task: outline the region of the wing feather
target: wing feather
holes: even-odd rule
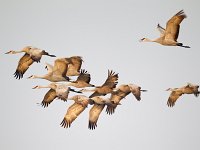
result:
[[[111,88],[115,88],[118,82],[117,83],[118,79],[118,73],[116,73],[111,70],[112,71],[108,70],[108,76],[105,82],[102,86],[107,86]]]
[[[177,41],[177,40],[179,33],[180,24],[183,20],[183,19],[187,17],[185,14],[183,10],[180,11],[176,14],[167,22],[165,36],[165,40],[170,40]]]
[[[130,92],[129,87],[128,90],[124,91],[123,91],[120,89],[119,88],[116,92],[115,90],[111,95],[110,100],[113,104],[111,105],[107,105],[106,112],[107,114],[112,115],[115,111],[116,108],[119,103],[120,105],[120,101],[126,97]]]
[[[47,108],[49,104],[57,97],[56,92],[55,90],[51,89],[45,94],[43,101],[42,100],[41,105],[45,108],[46,106]]]
[[[174,91],[172,91],[168,99],[167,105],[170,107],[172,107],[176,104],[175,103],[177,100],[183,93]]]
[[[60,124],[61,126],[65,128],[69,128],[74,120],[84,111],[86,107],[87,107],[88,101],[86,100],[85,99],[83,103],[87,103],[86,105],[83,105],[79,103],[76,103],[76,102],[71,105],[68,109],[66,114],[63,120]]]
[[[68,69],[68,65],[69,65],[65,60],[65,58],[60,58],[62,59],[56,59],[54,62],[53,70],[54,74],[55,75],[59,75],[66,76],[66,74]]]
[[[67,72],[67,76],[74,76],[78,75],[82,65],[83,60],[82,57],[78,56],[73,56],[69,58],[71,62],[69,65],[68,71]]]
[[[89,83],[91,79],[90,75],[87,71],[83,69],[82,71],[81,69],[81,71],[76,81],[76,82],[81,81],[85,81],[83,82]]]
[[[14,72],[14,77],[17,79],[19,79],[23,78],[24,73],[28,70],[29,66],[31,66],[32,65],[34,61],[30,56],[29,54],[25,53],[23,57],[19,60],[17,68],[15,74]]]
[[[94,130],[97,126],[97,122],[100,115],[100,114],[104,108],[105,106],[105,104],[101,105],[95,103],[91,109],[90,108],[89,117],[89,121],[88,128],[92,130]]]

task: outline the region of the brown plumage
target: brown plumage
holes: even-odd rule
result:
[[[54,61],[54,66],[50,65],[51,64],[46,64],[46,67],[45,67],[48,71],[48,73],[42,76],[35,75],[31,75],[29,78],[29,79],[33,79],[37,78],[44,79],[48,80],[52,82],[68,81],[70,80],[68,76],[66,76],[66,73],[68,69],[68,66],[71,62],[66,58],[59,58]]]
[[[73,56],[68,58],[71,63],[70,62],[69,67],[66,74],[68,76],[78,76],[80,73],[80,71],[83,60],[81,56]]]
[[[94,130],[97,126],[97,122],[100,115],[100,114],[104,108],[105,106],[105,104],[96,104],[96,102],[90,110],[89,113],[89,121],[88,128],[92,130]]]
[[[54,101],[53,100],[57,98],[56,91],[54,89],[50,89],[45,95],[42,102],[41,103],[41,104],[44,108],[49,106],[50,103]]]
[[[46,55],[52,57],[56,57],[55,55],[51,55],[46,52],[46,51],[30,46],[27,46],[22,49],[23,50],[18,51],[14,51],[12,50],[4,54],[10,54],[25,53],[23,57],[19,60],[17,68],[14,74],[14,76],[16,79],[20,79],[24,77],[23,76],[24,74],[33,63],[34,62],[40,62],[40,61],[42,57],[42,55]]]
[[[171,91],[171,93],[168,99],[167,104],[169,107],[173,107],[178,99],[178,98],[184,94],[193,94],[197,97],[199,96],[200,92],[200,91],[198,91],[199,86],[197,85],[193,85],[195,84],[188,83],[187,85],[179,88],[170,89],[172,88],[167,89],[167,91]]]
[[[169,107],[173,107],[175,104],[177,100],[181,95],[182,97],[182,94],[184,94],[182,90],[183,89],[178,88],[170,89],[172,88],[168,89],[168,91],[171,91],[170,95],[168,99],[167,104]]]
[[[79,75],[77,79],[75,80],[77,81],[72,81],[66,85],[77,87],[75,88],[93,87],[95,86],[92,84],[90,84],[91,77],[89,73],[85,70],[83,70],[85,69],[81,70]]]
[[[60,124],[61,126],[65,128],[69,128],[74,120],[84,111],[88,104],[88,100],[84,100],[81,102],[85,104],[84,105],[79,103],[75,102],[69,107],[65,116],[63,120]]]
[[[23,57],[19,60],[17,68],[14,74],[14,76],[16,79],[20,79],[24,77],[23,76],[24,74],[33,63],[34,61],[30,56],[30,55],[25,53]]]
[[[156,42],[163,45],[168,46],[178,46],[186,48],[190,48],[189,46],[185,46],[181,43],[177,42],[177,39],[179,34],[180,24],[183,20],[184,18],[185,20],[186,16],[183,10],[181,10],[170,19],[168,21],[166,25],[166,30],[158,24],[157,27],[157,28],[160,32],[161,33],[160,37],[154,40],[151,40],[147,38],[143,38],[139,41],[144,42]]]
[[[186,94],[194,94],[197,98],[199,96],[200,92],[198,89],[199,87],[199,85],[196,85],[189,83],[187,85],[182,88],[183,93]]]
[[[140,86],[133,84],[122,84],[124,85],[120,85],[116,90],[117,91],[112,92],[111,96],[110,97],[111,102],[113,102],[113,104],[111,105],[107,105],[106,112],[110,115],[114,113],[117,106],[123,98],[124,99],[128,94],[132,93],[139,102],[141,99],[141,92],[145,92],[148,90],[142,90]]]
[[[38,86],[33,87],[33,89],[50,88],[50,89],[45,95],[42,102],[41,103],[42,106],[44,107],[48,107],[51,102],[53,102],[54,99],[57,98],[64,101],[67,101],[68,96],[70,92],[70,91],[78,93],[82,93],[80,91],[76,91],[73,89],[72,89],[64,84],[60,84],[52,83],[46,86],[42,86],[36,85]]]
[[[117,83],[118,79],[118,74],[112,71],[113,70],[109,71],[108,69],[108,76],[105,82],[102,86],[95,87],[95,89],[93,91],[95,92],[88,97],[91,98],[97,96],[105,95],[112,92],[113,90],[116,86],[118,82]]]

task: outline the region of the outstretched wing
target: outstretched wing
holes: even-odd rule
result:
[[[43,101],[42,100],[41,105],[45,108],[46,106],[47,108],[49,104],[57,97],[56,92],[55,90],[51,89],[45,94]]]
[[[119,89],[117,89],[119,90],[112,92],[110,99],[110,100],[113,104],[111,105],[107,105],[106,112],[107,114],[112,115],[115,111],[116,108],[119,103],[120,105],[120,101],[126,97],[130,92],[130,90],[121,91],[123,90]],[[128,88],[129,90],[129,87]]]
[[[105,95],[112,92],[113,90],[116,86],[118,82],[117,83],[118,78],[118,74],[117,74],[111,70],[110,72],[108,69],[108,76],[105,82],[102,86],[96,88],[95,92],[91,95],[88,97],[91,98],[96,96],[100,96]]]
[[[60,59],[56,59],[54,62],[53,70],[54,74],[55,75],[59,75],[57,76],[62,75],[64,77],[65,77],[67,72],[69,63],[64,59],[66,58],[58,58]]]
[[[108,86],[110,88],[115,88],[118,82],[117,83],[118,79],[118,73],[116,73],[111,70],[112,71],[108,70],[108,76],[105,82],[102,86]]]
[[[83,60],[82,57],[78,56],[73,56],[69,58],[71,62],[69,65],[69,68],[67,72],[67,76],[74,76],[79,75],[76,73],[79,73]]]
[[[100,114],[104,108],[105,106],[105,104],[101,105],[95,103],[91,109],[90,108],[89,117],[89,121],[88,128],[93,130],[94,129],[97,127],[97,122]]]
[[[26,72],[30,65],[32,65],[34,61],[30,56],[29,54],[25,53],[23,57],[19,60],[17,68],[15,74],[14,72],[14,76],[16,79],[20,79],[23,78],[24,73]]]
[[[130,90],[128,91],[123,91],[119,89],[118,90],[113,92],[111,95],[110,100],[115,104],[119,104],[121,100],[127,96],[130,92]]]
[[[183,19],[187,17],[182,9],[181,11],[180,11],[176,14],[167,22],[165,36],[165,40],[172,40],[177,41],[177,40],[179,33],[180,23],[181,23]]]
[[[112,115],[114,113],[117,106],[117,104],[112,104],[114,105],[107,105],[106,112],[107,114]]]
[[[175,103],[177,100],[182,94],[182,93],[174,91],[172,91],[168,99],[167,105],[170,107],[172,107],[176,104]]]
[[[63,120],[60,124],[61,126],[65,128],[69,128],[74,120],[84,111],[87,106],[88,105],[83,105],[79,103],[76,103],[75,101],[75,103],[71,105],[68,109],[66,114]],[[84,100],[85,101],[83,102],[88,104],[88,101]]]
[[[90,75],[87,71],[83,69],[84,70],[81,70],[79,75],[76,81],[76,82],[81,81],[88,83],[89,83],[91,79]]]

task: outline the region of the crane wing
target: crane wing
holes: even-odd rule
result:
[[[110,98],[113,103],[115,104],[119,104],[121,100],[127,96],[130,92],[130,90],[125,92],[119,89],[116,91],[115,91],[112,93]]]
[[[25,53],[23,57],[19,60],[17,68],[15,74],[14,72],[14,76],[16,79],[20,79],[23,78],[24,73],[26,72],[30,65],[31,66],[32,65],[34,61],[30,56],[30,55]]]
[[[67,72],[67,76],[76,76],[77,74],[78,73],[79,73],[83,60],[82,57],[78,56],[73,56],[69,58],[71,62],[69,65],[68,71]]]
[[[108,76],[105,82],[102,86],[107,86],[111,88],[115,88],[118,82],[117,83],[118,79],[118,74],[112,71],[113,70],[109,71],[108,69]]]
[[[54,74],[55,75],[59,75],[57,76],[63,75],[61,76],[65,77],[68,69],[68,65],[69,65],[65,60],[65,58],[60,58],[62,59],[56,59],[54,62],[53,70]]]
[[[46,106],[47,108],[49,104],[57,97],[56,92],[55,90],[51,89],[45,94],[43,101],[42,100],[41,105],[45,108]]]
[[[183,93],[174,91],[172,91],[168,99],[167,105],[170,107],[172,107],[176,104],[175,103],[177,100]]]
[[[115,111],[116,108],[119,103],[120,105],[120,101],[127,96],[130,92],[130,90],[126,91],[121,91],[123,90],[119,89],[116,91],[112,92],[110,99],[110,101],[114,104],[110,105],[107,105],[106,112],[107,114],[112,115]]]
[[[90,108],[89,115],[89,121],[88,128],[93,130],[94,129],[97,127],[97,122],[100,115],[100,114],[104,108],[105,106],[105,104],[101,105],[95,103],[91,109]]]
[[[88,105],[84,105],[84,106],[79,103],[75,103],[77,102],[74,103],[69,107],[65,116],[63,120],[60,124],[61,126],[65,128],[69,128],[74,120],[84,111],[87,106]],[[84,102],[88,104],[88,101],[84,100]]]
[[[168,21],[166,26],[165,39],[166,40],[170,40],[177,41],[177,40],[179,33],[180,24],[183,20],[183,19],[187,17],[182,9],[181,11],[180,11],[176,14],[169,20]]]
[[[112,104],[114,105],[107,105],[106,112],[107,114],[112,115],[114,113],[117,106],[117,104]]]
[[[76,82],[79,81],[83,81],[87,83],[89,83],[91,79],[90,75],[87,71],[83,69],[82,71],[81,69],[81,71],[76,81]]]

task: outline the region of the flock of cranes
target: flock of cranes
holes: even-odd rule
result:
[[[148,90],[143,90],[140,86],[133,84],[124,84],[117,86],[118,82],[118,74],[111,70],[108,70],[108,74],[107,78],[104,83],[100,87],[90,83],[91,79],[89,72],[81,68],[83,61],[82,57],[78,56],[71,56],[73,57],[61,58],[56,58],[53,65],[46,63],[47,74],[43,75],[31,75],[28,79],[33,79],[38,78],[47,80],[51,82],[50,84],[45,86],[38,85],[32,88],[34,89],[49,88],[48,92],[45,94],[41,104],[44,107],[48,107],[56,98],[63,101],[72,100],[75,102],[68,108],[63,120],[60,125],[65,128],[69,128],[74,120],[89,106],[87,105],[93,105],[89,112],[89,119],[88,128],[94,130],[97,126],[97,122],[99,117],[105,106],[106,106],[106,114],[112,115],[115,111],[118,105],[121,105],[121,100],[123,100],[128,94],[132,93],[137,100],[140,101],[142,92],[146,92]],[[158,24],[157,28],[160,32],[160,37],[154,40],[150,40],[146,38],[142,38],[141,41],[143,42],[147,41],[160,43],[160,44],[168,46],[178,46],[186,48],[190,48],[189,46],[185,46],[181,43],[177,42],[179,32],[180,24],[186,16],[182,10],[176,14],[168,21],[165,29]],[[35,47],[30,46],[26,46],[21,51],[15,51],[11,50],[5,54],[10,54],[25,53],[21,59],[19,60],[17,68],[13,76],[17,79],[21,79],[30,66],[35,62],[39,63],[43,55],[51,57],[57,57],[54,55],[52,55],[45,51]],[[172,91],[168,99],[167,104],[169,107],[173,107],[178,98],[184,94],[194,94],[196,97],[199,96],[200,91],[198,90],[199,86],[189,83],[183,87],[177,88],[170,88],[166,91]],[[82,95],[86,92],[92,92],[90,96]],[[69,77],[73,76],[78,77],[74,81]],[[69,97],[70,92],[76,93],[76,95]],[[109,98],[104,96],[109,95]]]

